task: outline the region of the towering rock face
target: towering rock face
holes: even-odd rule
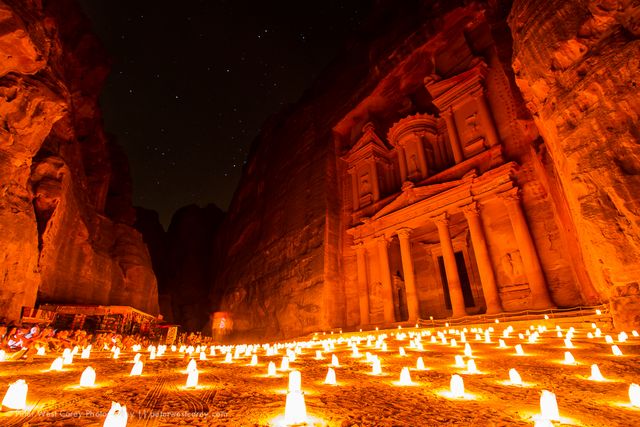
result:
[[[574,255],[580,258],[597,292],[605,300],[611,301],[615,324],[621,328],[640,325],[640,203],[637,195],[640,191],[640,99],[638,88],[640,81],[640,4],[629,0],[567,2],[558,0],[515,1],[509,17],[514,43],[513,66],[518,84],[543,138],[560,185],[557,204],[568,214],[563,215],[566,227],[574,232],[575,246]]]
[[[512,2],[382,2],[361,35],[298,104],[270,119],[257,139],[221,232],[221,264],[214,287],[226,290],[220,308],[233,314],[235,331],[243,336],[287,337],[340,327],[355,328],[423,319],[611,302],[617,325],[638,324],[638,284],[639,248],[635,205],[638,97],[634,88],[637,71],[637,12],[629,2],[564,2],[548,0]]]
[[[8,1],[0,1],[0,20],[4,30],[0,36],[0,199],[0,245],[3,249],[0,265],[0,315],[12,320],[18,320],[22,306],[32,307],[37,302],[83,303],[129,305],[151,313],[158,313],[157,287],[148,252],[139,233],[131,226],[136,216],[131,204],[130,178],[126,159],[119,148],[103,131],[97,99],[108,69],[103,50],[76,5],[70,1]]]

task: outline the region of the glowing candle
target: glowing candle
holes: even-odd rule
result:
[[[2,362],[6,360],[6,352],[4,350],[0,350],[0,362]]]
[[[204,352],[200,352],[199,356],[199,360],[203,361],[207,360],[206,353]]]
[[[453,347],[457,347],[457,343],[455,339],[453,337],[450,342],[450,346]]]
[[[253,354],[250,362],[250,366],[256,366],[258,363],[258,359],[256,354]]]
[[[621,343],[623,343],[627,341],[628,337],[627,333],[623,331],[618,334],[618,341]]]
[[[352,349],[352,356],[353,358],[357,358],[361,357],[361,353],[360,355],[358,348],[355,346],[353,346]]]
[[[91,348],[91,344],[83,349],[81,355],[81,359],[88,359],[90,358]]]
[[[606,335],[605,338],[606,343],[611,344],[613,343],[613,340],[611,336],[610,335]]]
[[[471,347],[469,343],[466,343],[465,345],[464,354],[465,356],[470,357],[472,356],[472,351]]]
[[[289,380],[288,391],[290,392],[301,391],[301,373],[297,370],[292,370],[289,374]]]
[[[333,368],[329,367],[325,379],[324,383],[328,385],[336,385],[336,376],[335,372]]]
[[[63,366],[63,360],[61,357],[57,357],[52,363],[49,369],[51,371],[61,371]]]
[[[304,399],[304,394],[300,391],[296,392],[290,392],[287,394],[285,410],[284,421],[287,425],[305,425],[307,421],[306,407]]]
[[[519,374],[516,369],[512,368],[509,371],[510,384],[515,385],[522,385],[522,380],[520,375]]]
[[[426,370],[423,359],[422,357],[418,357],[416,364],[416,369],[419,370]]]
[[[143,363],[140,361],[138,361],[134,363],[134,365],[131,370],[130,375],[131,376],[140,376],[142,372],[143,367]]]
[[[190,360],[187,366],[187,372],[198,369],[197,368],[197,364],[195,360],[196,359],[190,359]]]
[[[383,342],[381,346],[381,351],[385,352],[388,351],[388,347],[386,342]]]
[[[216,356],[216,354],[215,347],[213,346],[210,347],[209,355],[212,356]]]
[[[489,331],[487,331],[489,330],[485,331],[485,343],[491,343],[491,337]]]
[[[332,356],[332,360],[331,365],[334,367],[340,367],[338,358],[335,354],[333,355]]]
[[[603,381],[605,380],[601,373],[597,364],[592,364],[591,367],[591,374],[589,378],[590,380],[595,381]]]
[[[628,392],[630,400],[631,405],[635,407],[640,407],[640,387],[638,384],[632,383],[629,388],[629,392]]]
[[[118,403],[112,401],[112,405],[106,417],[104,422],[103,427],[126,427],[128,416],[126,406],[122,406]]]
[[[44,356],[45,354],[45,347],[39,347],[37,351],[37,355],[40,356]]]
[[[464,367],[466,366],[462,355],[455,355],[455,366],[458,367]]]
[[[231,351],[230,351],[226,353],[224,363],[232,363],[232,355]]]
[[[470,373],[474,374],[475,373],[479,373],[479,372],[476,367],[475,361],[473,359],[469,359],[467,362],[467,372]]]
[[[65,349],[63,352],[62,358],[63,360],[63,365],[65,365],[72,364],[73,360],[73,354],[72,354],[70,349]]]
[[[197,369],[193,369],[188,372],[188,374],[186,382],[186,387],[189,388],[196,388],[198,384],[198,381],[199,373]]]
[[[576,362],[574,357],[571,353],[571,352],[568,351],[564,353],[564,359],[563,363],[566,364],[575,364]]]
[[[504,340],[503,339],[499,339],[499,348],[506,348],[506,344]]]
[[[81,375],[80,382],[80,386],[83,387],[93,387],[95,384],[96,374],[94,369],[90,366],[85,369]]]
[[[133,362],[135,363],[139,361],[140,361],[141,355],[142,354],[137,353],[134,357]]]
[[[640,335],[637,330],[632,330],[632,335],[635,337],[639,337]]]
[[[267,375],[270,376],[276,376],[276,367],[274,362],[272,361],[270,361],[268,367],[268,371]]]
[[[28,387],[25,381],[20,379],[10,385],[4,397],[2,402],[2,406],[9,409],[22,410],[26,410],[26,398],[28,390]]]
[[[592,332],[588,332],[587,335],[587,336],[589,339],[593,339],[594,337],[594,336]]]
[[[283,371],[288,370],[289,368],[289,359],[287,356],[283,356],[282,360],[281,361],[280,370]]]
[[[522,344],[518,344],[513,348],[515,348],[516,354],[521,356],[525,354],[521,345]]]
[[[540,402],[541,415],[543,419],[554,420],[559,421],[560,419],[559,411],[557,403],[555,394],[546,390],[543,390],[541,395]]]
[[[399,347],[399,356],[402,357],[406,357],[406,353],[404,348],[403,347]]]
[[[465,394],[463,378],[459,375],[455,374],[451,376],[450,385],[450,390],[451,396],[457,398],[464,397]]]
[[[460,336],[460,342],[464,343],[468,342],[466,340],[466,336],[464,332],[462,332]]]
[[[380,375],[382,374],[381,365],[379,358],[375,357],[372,364],[372,374],[375,375]]]
[[[432,343],[436,343],[437,341],[437,339],[435,335],[432,335],[430,339],[431,344]]]
[[[597,327],[594,333],[595,337],[599,337],[597,338],[601,337],[601,330],[598,328]]]
[[[171,347],[171,351],[175,353],[177,349],[177,346],[176,345],[172,345]]]
[[[118,359],[119,357],[120,352],[120,348],[118,348],[116,347],[113,352],[113,359]]]
[[[618,356],[622,356],[623,354],[617,345],[612,345],[611,348],[613,355]]]
[[[413,384],[408,367],[403,367],[401,371],[399,383],[399,385],[404,386],[408,386]]]
[[[564,344],[565,348],[574,348],[573,343],[572,345],[571,339],[567,338],[564,340]]]

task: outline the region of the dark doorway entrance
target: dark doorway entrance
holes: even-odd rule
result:
[[[460,251],[455,253],[456,264],[462,289],[465,306],[467,308],[474,307],[475,303],[464,258],[464,254]],[[444,295],[446,309],[452,309],[448,284],[443,257],[438,255],[438,263]]]

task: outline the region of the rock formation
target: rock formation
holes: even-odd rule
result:
[[[131,187],[127,161],[118,145],[104,133],[97,101],[108,67],[105,53],[75,3],[65,0],[52,2],[3,0],[0,4],[0,18],[3,30],[0,39],[0,211],[2,257],[0,263],[0,316],[17,321],[23,306],[32,307],[38,302],[130,305],[153,314],[158,314],[157,286],[148,252],[139,233],[132,226],[136,216],[131,204]]]
[[[220,308],[233,313],[235,331],[244,336],[290,337],[314,331],[380,325],[420,318],[571,306],[609,302],[618,327],[640,326],[639,257],[636,202],[638,122],[637,65],[638,7],[626,0],[572,2],[546,1],[449,2],[383,2],[345,52],[323,75],[300,102],[268,120],[257,140],[220,233],[222,263],[213,287],[226,290]]]
[[[640,191],[640,98],[637,91],[640,80],[640,4],[629,0],[567,2],[550,0],[536,1],[515,1],[509,17],[514,43],[513,67],[516,81],[539,130],[558,182],[556,204],[563,211],[562,218],[572,240],[572,255],[580,259],[589,278],[601,299],[610,301],[616,325],[621,328],[640,325],[640,254],[639,203],[637,195]]]
[[[216,205],[208,205],[202,208],[195,205],[189,205],[176,211],[166,233],[159,222],[157,213],[137,207],[136,228],[141,232],[150,251],[154,269],[158,280],[158,288],[161,310],[166,320],[181,325],[184,330],[210,332],[208,322],[212,309],[219,304],[220,293],[211,288],[213,276],[217,270],[218,260],[216,253],[216,236],[224,214]]]

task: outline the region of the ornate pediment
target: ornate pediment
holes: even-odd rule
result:
[[[429,185],[416,187],[413,183],[408,181],[403,184],[402,189],[402,193],[392,201],[377,212],[372,218],[374,220],[395,211],[399,210],[416,202],[422,200],[427,199],[459,185],[463,183],[464,179]]]
[[[444,111],[451,106],[462,100],[467,96],[483,90],[482,84],[487,73],[488,67],[484,61],[477,59],[475,65],[468,70],[453,77],[443,80],[438,80],[431,76],[425,79],[425,85],[427,90],[433,98],[433,102],[440,111]]]
[[[363,127],[363,134],[343,158],[347,162],[351,163],[357,160],[357,159],[366,157],[376,153],[384,157],[388,156],[391,149],[387,145],[376,133],[373,124],[370,122]]]

